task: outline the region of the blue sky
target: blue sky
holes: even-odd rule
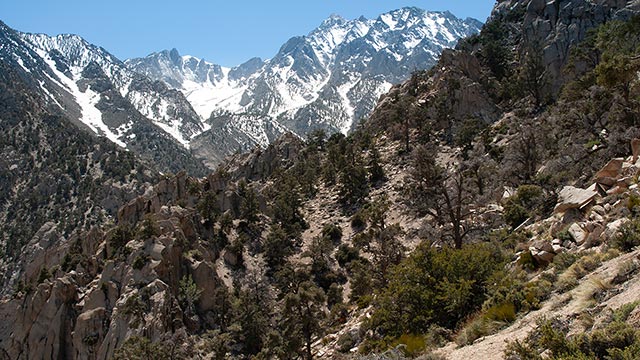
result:
[[[338,14],[350,20],[363,15],[368,18],[373,18],[382,13],[406,6],[414,6],[429,10],[448,10],[458,17],[473,17],[484,22],[489,15],[494,4],[494,0],[403,0],[399,1],[377,0],[233,0],[229,1],[209,0],[156,1],[132,0],[81,1],[77,0],[1,0],[0,5],[0,19],[16,30],[54,35],[62,33],[78,34],[92,43],[103,47],[121,59],[144,56],[152,52],[175,47],[183,54],[193,55],[226,66],[235,66],[256,55],[264,59],[272,57],[286,40],[293,36],[306,34],[332,14]]]

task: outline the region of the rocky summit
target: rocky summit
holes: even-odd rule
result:
[[[225,68],[188,55],[182,57],[176,49],[154,53],[144,58],[129,59],[124,62],[130,69],[166,83],[170,87],[181,91],[210,128],[191,142],[193,150],[200,154],[217,154],[219,159],[240,149],[247,150],[257,145],[264,147],[286,131],[291,131],[304,138],[313,129],[324,129],[330,133],[337,132],[348,133],[372,111],[377,99],[393,85],[407,79],[411,72],[429,68],[434,65],[443,49],[453,47],[459,39],[477,33],[482,23],[474,19],[459,19],[449,12],[430,12],[415,8],[403,8],[380,15],[377,19],[359,18],[350,21],[334,14],[307,35],[294,37],[287,41],[273,58],[265,60],[254,58],[234,68]]]

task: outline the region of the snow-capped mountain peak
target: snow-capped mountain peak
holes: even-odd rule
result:
[[[430,12],[414,7],[406,7],[383,14],[374,19],[360,17],[350,21],[334,13],[306,35],[293,37],[283,44],[276,55],[268,60],[253,59],[244,64],[228,69],[188,56],[180,56],[176,50],[154,53],[144,58],[130,59],[125,62],[131,69],[166,83],[175,89],[182,91],[200,116],[211,124],[211,131],[226,132],[239,141],[224,142],[223,151],[233,151],[258,145],[264,146],[275,138],[281,131],[290,130],[302,136],[311,129],[319,128],[346,133],[352,129],[357,120],[367,116],[374,107],[378,97],[390,88],[391,84],[403,81],[416,69],[427,69],[435,63],[442,49],[454,46],[458,39],[476,33],[483,24],[473,19],[460,20],[448,12]],[[199,136],[191,147],[201,148],[210,145]]]
[[[77,35],[60,35],[54,36],[18,32],[0,22],[0,65],[8,67],[15,76],[19,76],[28,89],[22,89],[41,102],[44,110],[51,114],[61,115],[79,127],[100,137],[104,137],[123,148],[134,151],[140,156],[154,162],[161,171],[175,171],[183,166],[204,174],[204,167],[196,162],[187,150],[193,137],[208,129],[182,93],[160,81],[153,80],[130,69],[121,61],[104,49],[89,43]],[[182,160],[180,165],[174,161],[178,158]]]

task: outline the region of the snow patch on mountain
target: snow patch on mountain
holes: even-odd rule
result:
[[[121,96],[129,100],[137,111],[149,119],[162,130],[168,134],[184,147],[188,147],[189,140],[198,134],[207,129],[202,120],[192,109],[187,99],[180,101],[181,94],[177,97],[167,92],[168,88],[163,83],[161,87],[154,86],[151,80],[144,77],[126,67],[124,63],[103,49],[93,45],[76,35],[64,35],[50,36],[42,34],[33,34],[21,33],[22,38],[30,44],[40,57],[49,59],[50,66],[59,78],[68,72],[63,67],[68,66],[76,81],[82,78],[82,70],[93,63],[97,64],[114,86]],[[107,137],[111,136],[104,129],[107,125],[96,128],[102,129]],[[59,57],[65,61],[55,60],[52,56]]]
[[[349,118],[353,118],[355,113],[355,109],[351,103],[348,95],[349,91],[353,88],[354,84],[355,83],[349,82],[341,85],[337,88],[337,91],[340,96],[342,100],[342,105],[344,106],[346,114]],[[350,131],[352,123],[350,122],[345,122],[340,128],[340,132],[346,135]]]
[[[57,84],[68,91],[75,99],[81,110],[81,116],[79,120],[89,127],[93,131],[98,135],[107,137],[110,140],[121,147],[126,148],[126,144],[119,139],[119,135],[113,132],[102,120],[102,114],[100,110],[96,108],[96,104],[100,101],[100,95],[88,87],[83,93],[79,88],[77,84],[74,80],[74,77],[78,77],[82,70],[80,67],[71,67],[71,77],[69,77],[57,69],[55,61],[50,57],[48,53],[41,49],[36,49],[36,51],[42,58],[58,79],[50,78]],[[45,90],[46,93],[51,96],[54,101],[58,102],[49,92]]]

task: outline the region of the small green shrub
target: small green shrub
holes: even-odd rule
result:
[[[408,356],[414,357],[418,355],[426,350],[427,344],[425,338],[421,335],[407,334],[403,334],[398,338],[391,343],[391,347],[396,348],[400,345],[402,345],[401,348],[405,355]]]
[[[149,256],[146,254],[142,253],[137,256],[134,260],[132,265],[133,269],[140,270],[149,262]]]
[[[601,143],[600,139],[593,139],[585,143],[584,147],[586,150],[590,150],[591,149],[595,146],[599,146]]]
[[[114,360],[145,360],[149,359],[160,360],[167,360],[172,358],[172,352],[166,344],[162,342],[151,342],[148,338],[139,336],[132,336],[127,339],[121,347],[114,352]]]
[[[578,285],[578,280],[575,274],[575,272],[571,271],[566,271],[560,275],[557,281],[554,285],[558,292],[563,293],[570,290],[574,288]]]
[[[635,301],[628,303],[624,304],[614,311],[613,316],[614,321],[623,322],[625,322],[633,310],[639,305],[640,305],[640,301]]]
[[[624,252],[628,252],[640,244],[640,220],[634,220],[624,224],[621,226],[619,235],[615,237],[612,241],[612,246]]]
[[[539,355],[538,351],[531,346],[525,342],[521,342],[521,341],[516,339],[516,340],[508,342],[506,347],[504,351],[505,359],[531,360],[542,360],[543,358]]]
[[[186,275],[180,280],[179,284],[178,299],[184,311],[195,311],[195,304],[200,298],[201,291],[190,275]]]
[[[488,288],[489,295],[483,306],[483,315],[486,319],[494,321],[510,322],[514,321],[517,313],[524,312],[528,312],[539,308],[542,302],[547,299],[551,292],[553,287],[551,282],[543,278],[533,281],[529,281],[525,272],[521,271],[506,271],[502,270],[497,272],[487,281],[491,284]]]
[[[14,288],[14,292],[13,295],[14,297],[18,297],[29,294],[34,290],[34,287],[32,283],[26,283],[22,280],[19,280],[16,284]]]
[[[579,255],[575,253],[564,252],[557,254],[554,258],[553,263],[557,270],[561,272],[567,269],[579,259]]]
[[[511,303],[502,303],[504,304],[495,305],[489,308],[484,312],[483,317],[489,320],[504,322],[509,323],[515,320],[516,316],[516,312],[515,305]]]
[[[353,336],[351,332],[346,332],[338,338],[337,344],[338,346],[338,351],[342,352],[343,353],[348,353],[351,349],[357,345],[357,338]]]
[[[504,209],[503,215],[505,222],[513,228],[517,227],[525,221],[529,217],[529,213],[522,205],[510,201],[505,204]]]
[[[141,239],[146,240],[158,235],[160,231],[158,229],[154,219],[148,216],[142,221],[142,222],[138,231],[138,234]]]
[[[526,250],[521,253],[517,263],[524,269],[527,270],[532,271],[538,269],[540,265],[535,259],[529,250]]]
[[[119,251],[123,249],[129,241],[133,239],[134,235],[133,230],[129,227],[125,225],[120,225],[114,229],[107,241],[108,248],[110,249],[109,255],[112,257],[116,255]]]
[[[39,274],[37,281],[38,284],[40,284],[50,279],[51,278],[51,274],[47,268],[46,266],[43,266],[40,271]]]
[[[331,319],[331,324],[338,325],[343,324],[347,321],[349,313],[349,308],[345,303],[340,302],[333,305],[330,309],[330,314],[329,319]]]
[[[91,335],[86,335],[82,340],[82,342],[89,346],[93,346],[97,344],[99,339],[99,338],[98,334],[89,334]]]
[[[355,260],[360,259],[359,251],[357,249],[346,244],[341,244],[338,248],[335,254],[335,258],[339,265],[342,267],[348,266],[351,262]]]
[[[522,223],[528,218],[537,215],[541,215],[544,203],[544,194],[542,188],[536,185],[520,185],[516,191],[516,194],[507,200],[504,205],[504,211],[503,215],[506,223],[515,228]]]
[[[144,317],[146,310],[146,306],[138,293],[135,293],[127,298],[127,299],[122,307],[122,313],[131,317],[130,326],[133,328],[138,328],[142,321]]]
[[[362,295],[357,298],[356,303],[359,309],[363,309],[367,307],[371,304],[373,300],[373,296],[371,295]]]
[[[331,242],[336,243],[337,243],[341,240],[342,236],[342,229],[338,226],[334,224],[325,224],[322,230],[322,236],[331,240]]]
[[[573,237],[571,235],[568,230],[568,227],[566,227],[558,232],[556,235],[556,237],[564,243],[566,241],[573,241]]]
[[[204,258],[200,250],[198,249],[192,249],[187,252],[186,257],[187,257],[196,261],[203,261]]]
[[[631,259],[623,262],[618,265],[617,272],[613,279],[612,278],[612,283],[616,284],[620,284],[625,282],[629,280],[638,270],[640,268],[640,264],[635,260]]]
[[[332,283],[329,288],[327,292],[327,305],[330,309],[335,305],[343,302],[343,287],[336,283]]]
[[[472,344],[476,340],[482,337],[496,333],[501,328],[506,324],[499,321],[493,321],[481,316],[472,320],[465,325],[463,327],[455,339],[456,344],[460,346],[466,346]]]
[[[555,288],[560,292],[565,292],[572,289],[578,285],[578,280],[582,278],[589,273],[596,269],[602,264],[602,260],[606,258],[609,255],[592,252],[590,253],[583,254],[559,276],[557,281],[555,284]]]
[[[428,329],[424,336],[428,348],[437,348],[445,346],[451,339],[452,335],[452,331],[443,327],[433,324]]]
[[[517,341],[509,342],[504,353],[506,358],[530,359],[535,360],[542,359],[538,353],[545,351],[550,359],[615,359],[626,360],[637,359],[638,350],[640,350],[640,331],[621,321],[615,321],[589,333],[582,333],[570,338],[567,335],[568,327],[566,322],[558,319],[540,319],[535,330],[523,342]]]
[[[631,193],[628,198],[626,206],[629,211],[635,215],[637,215],[638,207],[640,207],[640,196],[634,195],[636,194]]]
[[[576,270],[578,271],[577,274],[580,278],[592,271],[596,269],[600,266],[605,255],[598,253],[593,252],[583,256],[579,259],[578,259],[574,265]]]
[[[578,280],[582,278],[587,274],[600,266],[602,261],[609,255],[592,252],[591,253],[581,254],[575,254],[579,258],[563,272],[558,278],[554,285],[557,290],[562,293],[575,288],[578,284]]]
[[[359,231],[363,230],[366,226],[366,220],[364,215],[362,211],[358,211],[352,216],[351,221],[351,226],[354,230]]]

